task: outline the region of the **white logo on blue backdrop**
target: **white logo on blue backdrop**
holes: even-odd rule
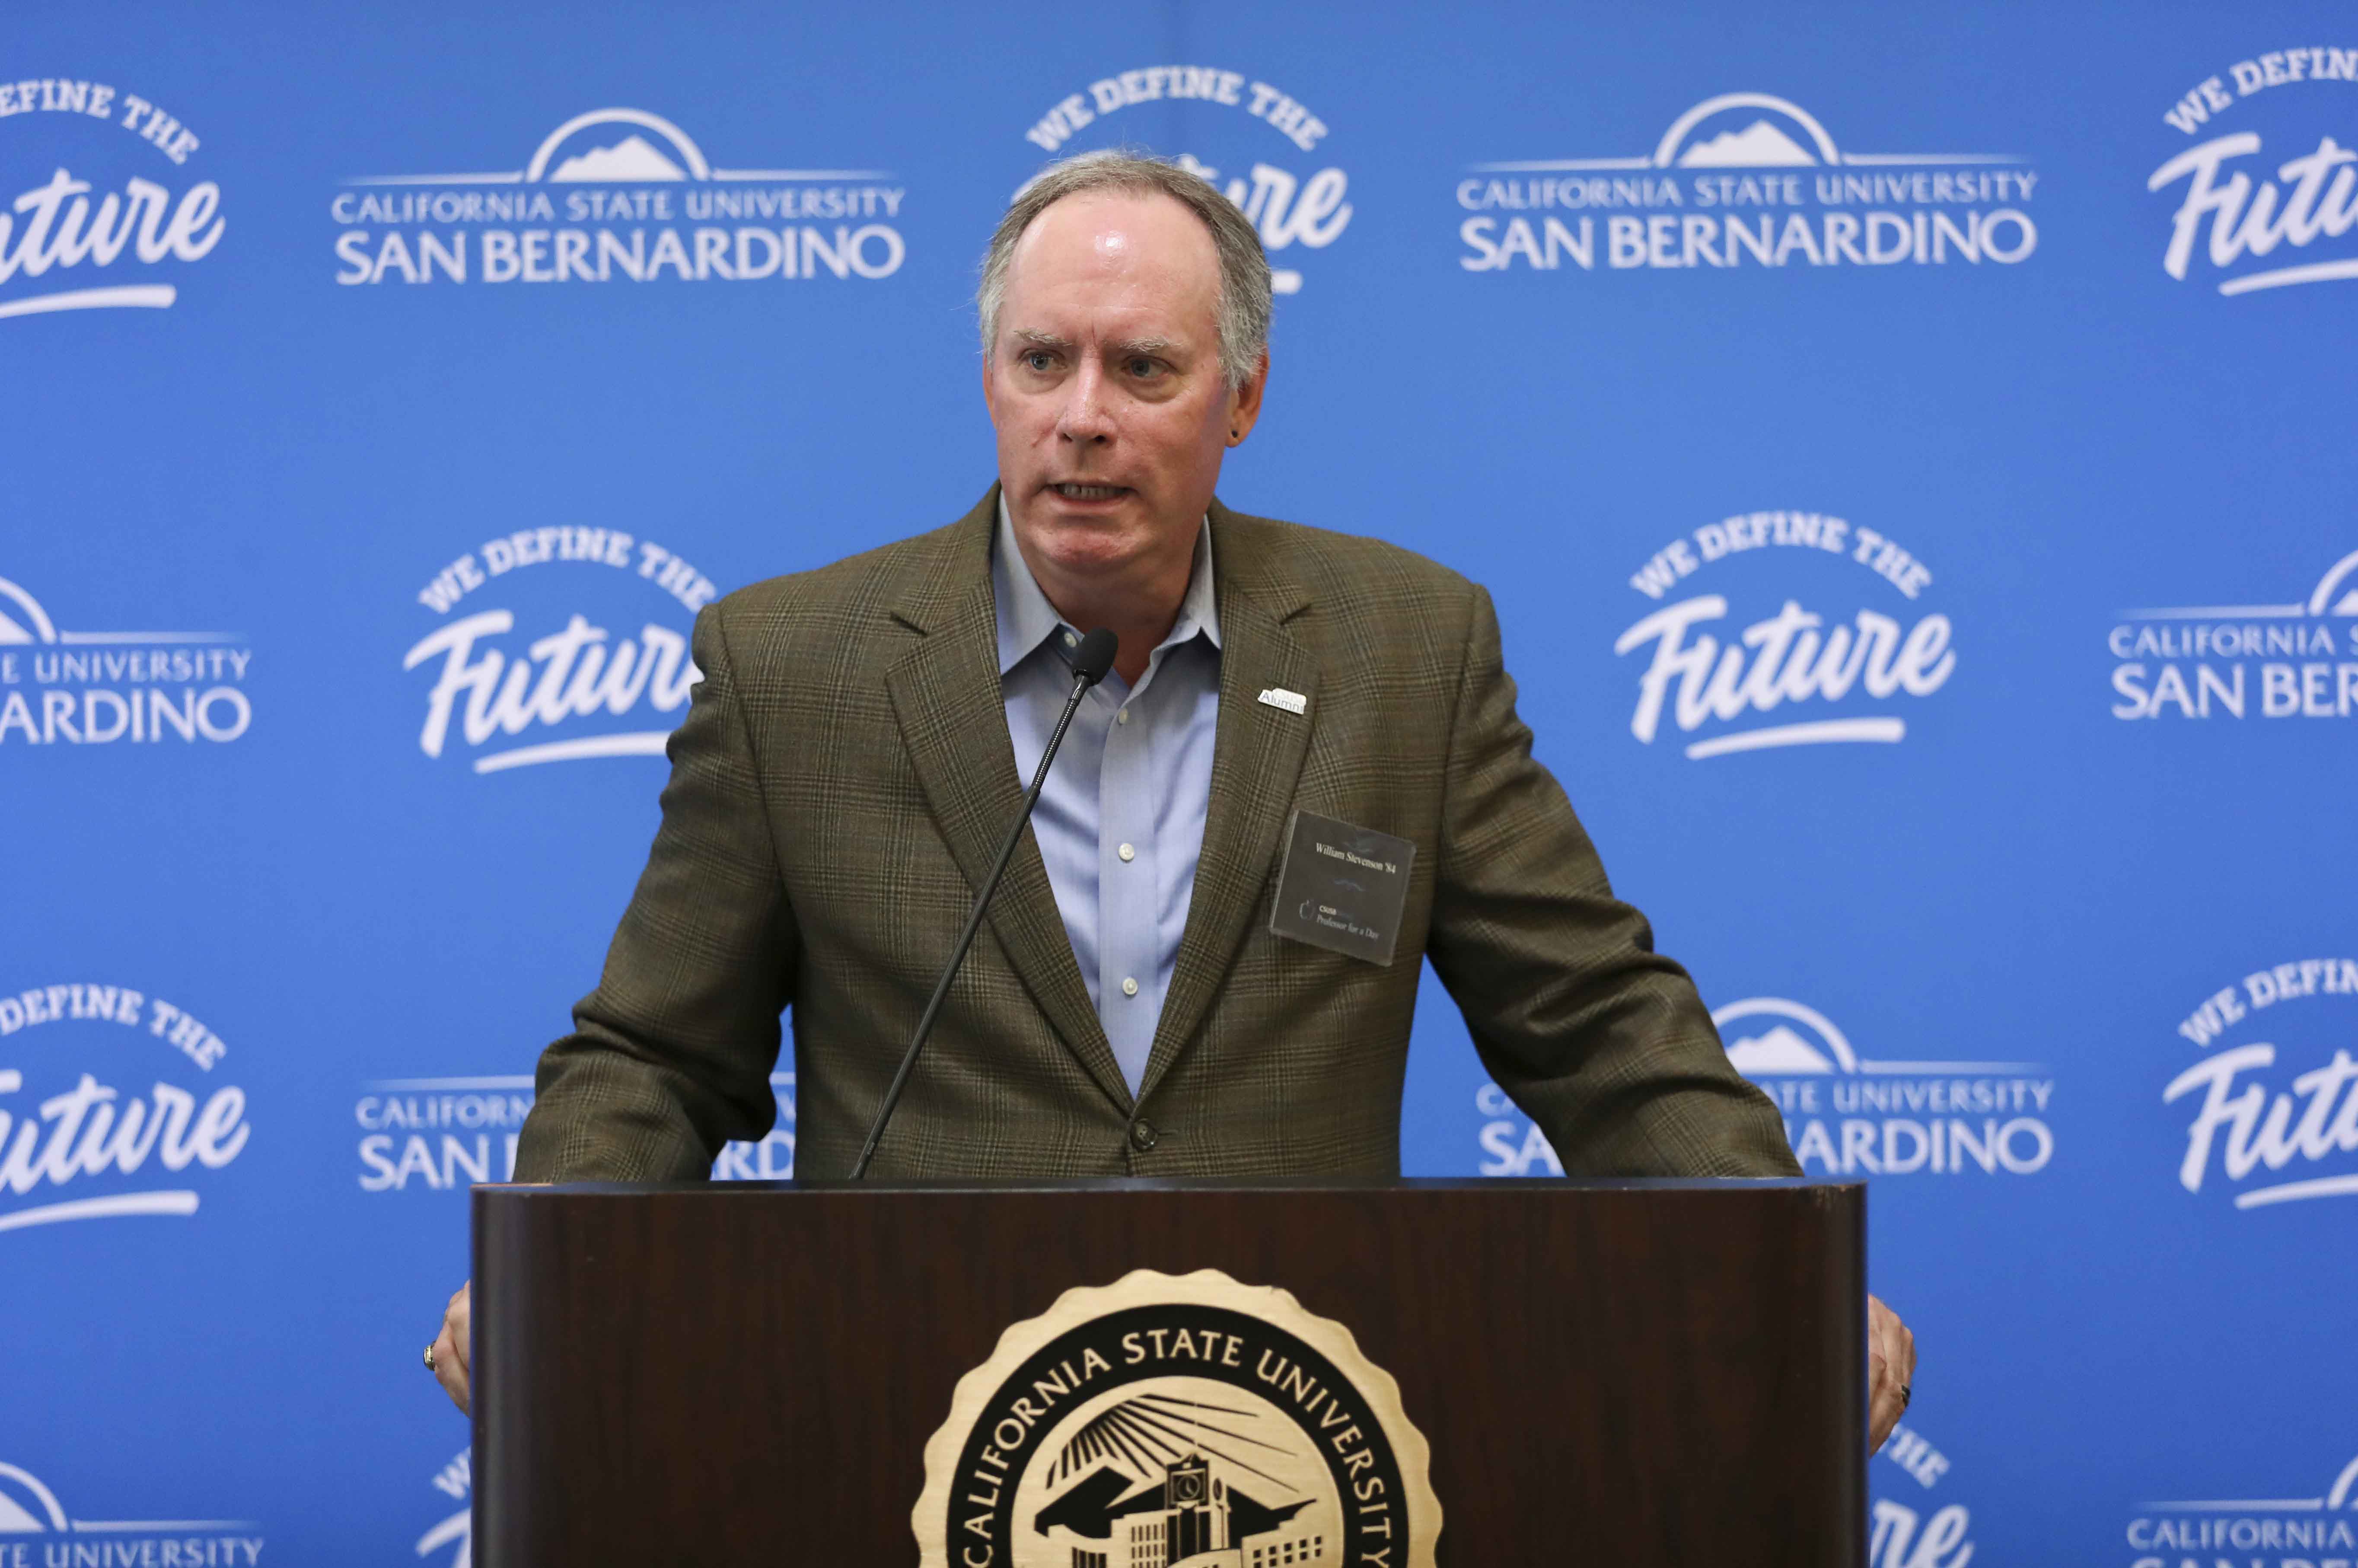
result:
[[[218,183],[205,179],[174,189],[148,176],[174,178],[201,145],[196,135],[164,108],[129,91],[85,79],[42,78],[0,83],[0,120],[16,119],[0,141],[17,168],[51,171],[11,199],[0,195],[0,319],[104,308],[169,308],[178,298],[178,285],[168,282],[91,285],[121,260],[130,272],[170,276],[169,264],[199,262],[212,252],[225,231]]]
[[[457,1510],[438,1520],[415,1542],[414,1554],[422,1559],[438,1557],[438,1568],[471,1568],[471,1449],[463,1450],[430,1478],[434,1488],[460,1504]]]
[[[2171,1078],[2160,1098],[2191,1109],[2178,1179],[2187,1193],[2201,1194],[2213,1174],[2223,1176],[2239,1210],[2358,1193],[2358,958],[2293,959],[2254,972],[2215,992],[2178,1025],[2178,1033],[2207,1055]]]
[[[545,763],[601,758],[661,755],[700,675],[689,654],[693,614],[719,593],[713,582],[677,552],[617,529],[567,524],[526,529],[486,542],[444,567],[416,596],[419,604],[445,622],[406,651],[401,667],[432,676],[418,746],[428,758],[441,758],[455,737],[478,775]],[[453,617],[452,612],[480,593],[503,602]],[[598,607],[595,621],[578,607],[585,600]]]
[[[2125,1530],[2128,1545],[2138,1552],[2169,1551],[2172,1558],[2152,1555],[2136,1558],[2130,1568],[2175,1568],[2188,1560],[2180,1554],[2199,1552],[2216,1563],[2218,1552],[2297,1552],[2330,1554],[2318,1568],[2358,1551],[2358,1458],[2352,1459],[2319,1497],[2174,1499],[2144,1502]],[[2313,1559],[2278,1557],[2279,1568],[2307,1567]]]
[[[2315,46],[2275,50],[2237,61],[2196,84],[2160,116],[2169,127],[2195,142],[2152,170],[2145,188],[2178,196],[2162,265],[2169,277],[2184,281],[2192,270],[2198,245],[2222,296],[2358,277],[2358,152],[2334,140],[2333,130],[2353,126],[2346,91],[2358,85],[2358,49]]]
[[[340,284],[687,282],[887,278],[899,272],[907,254],[900,225],[906,189],[881,168],[716,168],[680,125],[642,109],[615,107],[579,114],[549,132],[520,169],[353,176],[330,201]]]
[[[535,1078],[529,1074],[378,1079],[366,1083],[354,1106],[354,1121],[362,1133],[357,1146],[360,1187],[369,1193],[462,1190],[471,1184],[513,1181],[522,1127],[534,1101]],[[727,1143],[709,1172],[714,1181],[785,1180],[794,1174],[796,1120],[794,1072],[771,1074],[777,1123],[761,1141]]]
[[[2106,641],[2114,659],[2112,715],[2120,719],[2178,718],[2349,718],[2358,713],[2358,551],[2331,566],[2306,599],[2289,603],[2231,604],[2135,610],[2121,612]]]
[[[240,1519],[102,1519],[70,1516],[55,1492],[32,1473],[13,1464],[0,1463],[0,1563],[31,1568],[34,1559],[26,1548],[38,1540],[42,1565],[182,1563],[248,1568],[257,1563],[266,1541],[255,1521]]]
[[[1579,270],[1666,269],[2020,263],[2034,254],[2039,235],[2026,208],[2040,178],[2027,156],[2010,153],[1865,153],[1842,150],[1822,121],[1795,102],[1761,92],[1736,92],[1708,98],[1674,118],[1650,153],[1512,160],[1474,164],[1455,187],[1456,207],[1474,215],[1459,222],[1460,265],[1468,272],[1556,271],[1569,262]]]
[[[1347,200],[1348,175],[1338,166],[1312,168],[1300,154],[1318,157],[1330,126],[1296,97],[1247,73],[1212,66],[1157,65],[1117,71],[1056,101],[1023,135],[1041,151],[1067,157],[1088,145],[1108,145],[1145,139],[1136,115],[1121,118],[1125,111],[1146,104],[1199,105],[1229,112],[1196,118],[1184,134],[1190,144],[1176,161],[1218,188],[1254,222],[1271,259],[1273,288],[1280,295],[1299,292],[1303,274],[1282,263],[1295,244],[1315,252],[1332,244],[1350,223],[1354,210]],[[1083,128],[1103,122],[1106,126],[1083,137]],[[1271,151],[1282,142],[1291,151]]]
[[[1917,1492],[1889,1496],[1890,1473],[1877,1466],[1874,1471],[1867,1562],[1874,1568],[1964,1568],[1975,1552],[1970,1537],[1971,1515],[1966,1505],[1925,1495],[1937,1493],[1951,1468],[1951,1460],[1915,1426],[1897,1424],[1877,1455],[1916,1486]]]
[[[2048,1168],[2056,1150],[2050,1113],[2056,1083],[2044,1063],[2017,1061],[1866,1058],[1827,1015],[1797,1000],[1762,996],[1733,1002],[1714,1011],[1733,1066],[1770,1096],[1784,1119],[1788,1140],[1806,1175],[2033,1175]],[[1498,1176],[1561,1175],[1561,1162],[1543,1134],[1494,1083],[1476,1090],[1476,1108],[1487,1119],[1478,1130],[1479,1174]]]
[[[1667,543],[1628,579],[1633,591],[1665,604],[1624,630],[1613,646],[1617,657],[1651,645],[1630,728],[1639,741],[1651,744],[1667,712],[1682,734],[1709,730],[1683,748],[1689,759],[1794,746],[1862,742],[1897,743],[1909,732],[1901,709],[1941,690],[1956,667],[1947,614],[1928,612],[1908,626],[1876,608],[1860,608],[1848,617],[1810,607],[1799,595],[1871,593],[1915,602],[1934,579],[1931,568],[1898,541],[1874,529],[1814,512],[1776,511],[1734,515]],[[1768,583],[1782,608],[1740,627],[1730,625],[1731,600],[1720,590],[1671,600],[1673,587],[1716,566],[1714,577],[1733,573]]]
[[[1832,1020],[1817,1010],[1792,1000],[1761,996],[1732,1002],[1713,1011],[1733,1066],[1771,1096],[1785,1119],[1789,1141],[1805,1173],[1833,1175],[1995,1174],[2032,1175],[2049,1166],[2056,1146],[2049,1117],[2055,1083],[2044,1063],[2017,1061],[1863,1058]]]
[[[191,1183],[234,1162],[250,1140],[244,1090],[214,1077],[230,1051],[221,1036],[183,1009],[125,986],[73,982],[38,986],[0,997],[0,1232],[58,1223],[137,1217],[189,1217],[198,1212],[200,1193]],[[130,1064],[134,1077],[158,1075],[145,1092],[104,1081],[89,1068],[113,1073]],[[125,1052],[123,1030],[136,1031],[135,1051]]]
[[[78,745],[200,740],[223,743],[242,738],[252,722],[252,703],[243,688],[253,655],[241,634],[209,632],[60,630],[29,590],[0,578],[0,744]]]

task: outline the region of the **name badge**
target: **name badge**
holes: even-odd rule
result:
[[[1391,962],[1406,898],[1415,847],[1412,841],[1298,809],[1292,816],[1270,929],[1275,935],[1387,967]]]

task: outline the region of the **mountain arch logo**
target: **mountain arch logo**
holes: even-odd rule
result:
[[[1461,221],[1462,267],[1468,272],[1505,272],[1519,264],[1539,271],[1634,268],[1759,267],[2019,263],[2034,254],[2039,232],[2027,209],[2040,177],[2027,155],[2005,152],[1857,152],[1844,150],[1821,118],[1790,98],[1741,90],[1707,97],[1673,117],[1649,153],[1510,159],[1471,165],[1455,188]]]
[[[2358,1552],[2358,1458],[2351,1459],[2320,1495],[2284,1496],[2283,1491],[2305,1491],[2306,1487],[2287,1487],[2266,1498],[2201,1498],[2145,1501],[2126,1529],[2127,1544],[2141,1553],[2130,1568],[2179,1568],[2188,1552],[2201,1552],[2209,1560],[2229,1550],[2244,1555],[2255,1551],[2316,1552],[2329,1561]],[[2279,1563],[2299,1563],[2300,1557],[2282,1557]]]
[[[1721,93],[1702,101],[1675,117],[1649,154],[1533,160],[1475,166],[1485,170],[1527,171],[1700,168],[1898,168],[2024,167],[2031,160],[2011,153],[1842,152],[1823,123],[1799,103],[1779,95],[1749,91]]]
[[[887,178],[885,171],[874,169],[764,168],[715,168],[687,133],[669,119],[634,107],[607,107],[575,115],[548,133],[521,169],[354,177],[346,183],[356,187],[676,182],[687,180],[744,183],[777,180]]]
[[[715,176],[698,146],[673,123],[644,111],[621,108],[594,111],[567,122],[546,138],[523,173],[526,182],[547,178],[554,182],[622,182],[654,180],[710,179]],[[569,135],[612,126],[643,127],[663,139],[677,156],[676,163],[634,130],[625,132],[620,141],[578,153],[549,168],[550,160]],[[745,171],[731,171],[728,175],[741,178]]]
[[[2358,550],[2335,561],[2303,599],[2280,603],[2192,605],[2120,611],[2106,637],[2114,661],[2112,714],[2115,719],[2318,718],[2347,719],[2358,714]]]
[[[248,1568],[257,1563],[266,1543],[255,1521],[240,1519],[114,1519],[81,1518],[70,1514],[57,1492],[30,1471],[14,1464],[0,1462],[0,1552],[10,1564],[33,1562],[27,1538],[44,1538],[41,1560],[44,1563],[186,1562]],[[70,1544],[75,1538],[88,1538],[82,1545]]]
[[[1799,1000],[1765,995],[1730,1002],[1713,1011],[1732,1066],[1770,1095],[1786,1119],[1788,1139],[1805,1173],[1898,1175],[2035,1174],[2050,1164],[2056,1139],[2048,1118],[2055,1085],[2045,1064],[2019,1061],[1898,1059],[1865,1056],[1828,1015]]]
[[[39,600],[17,582],[0,578],[0,746],[161,742],[168,734],[180,741],[226,743],[244,736],[253,722],[253,704],[244,687],[253,654],[243,636],[233,633],[169,631],[77,631],[59,628]]]
[[[0,645],[55,644],[59,639],[57,628],[39,603],[23,587],[0,578]]]
[[[1745,1076],[1857,1074],[1861,1065],[1846,1037],[1825,1015],[1801,1003],[1773,998],[1756,998],[1730,1004],[1714,1013],[1714,1023],[1726,1030],[1758,1020],[1751,1027],[1758,1033],[1745,1033],[1726,1046],[1730,1064]]]
[[[1656,168],[1779,168],[1834,166],[1846,161],[1822,124],[1800,105],[1780,97],[1758,92],[1730,92],[1704,101],[1679,116],[1667,130],[1649,161]],[[1704,139],[1699,128],[1711,121],[1726,121],[1732,125]],[[1746,122],[1740,130],[1731,127],[1735,121]]]
[[[56,1495],[29,1472],[11,1465],[0,1464],[0,1534],[22,1534],[68,1530],[70,1523]]]
[[[0,578],[0,647],[40,645],[108,645],[240,643],[243,639],[235,633],[211,632],[78,632],[59,629],[38,600],[27,589],[14,581]]]
[[[2305,605],[2307,614],[2313,616],[2358,617],[2358,551],[2353,551],[2335,564],[2321,579]]]
[[[1009,1327],[990,1359],[960,1380],[948,1418],[925,1446],[926,1485],[912,1518],[925,1568],[988,1561],[1003,1568],[1173,1568],[1181,1563],[1247,1568],[1374,1562],[1432,1568],[1443,1518],[1428,1478],[1428,1445],[1402,1410],[1395,1379],[1365,1358],[1347,1327],[1307,1313],[1291,1293],[1206,1270],[1178,1277],[1139,1270],[1109,1286],[1069,1290],[1043,1315]]]
[[[661,114],[615,105],[576,114],[543,136],[521,167],[439,172],[366,174],[347,178],[330,202],[340,285],[430,284],[810,279],[823,276],[872,281],[897,274],[907,254],[899,224],[906,191],[886,169],[861,168],[756,168],[717,165],[686,129]]]

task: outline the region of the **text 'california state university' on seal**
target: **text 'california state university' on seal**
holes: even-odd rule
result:
[[[1348,1328],[1306,1312],[1290,1292],[1206,1270],[1181,1276],[1138,1270],[1110,1286],[1068,1290],[1044,1314],[1010,1326],[988,1362],[960,1379],[948,1418],[926,1444],[926,1487],[912,1518],[925,1568],[1279,1568],[1320,1564],[1432,1568],[1443,1517],[1430,1484],[1428,1444],[1405,1415],[1393,1377],[1364,1357]]]

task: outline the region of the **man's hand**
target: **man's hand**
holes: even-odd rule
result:
[[[450,1298],[439,1334],[430,1348],[433,1374],[461,1412],[469,1410],[471,1352],[471,1281]]]
[[[1898,1316],[1878,1299],[1870,1295],[1868,1302],[1869,1392],[1869,1455],[1882,1447],[1909,1403],[1916,1359],[1913,1336]],[[465,1305],[463,1291],[452,1306],[458,1314],[463,1344]],[[463,1371],[460,1396],[463,1409]]]

